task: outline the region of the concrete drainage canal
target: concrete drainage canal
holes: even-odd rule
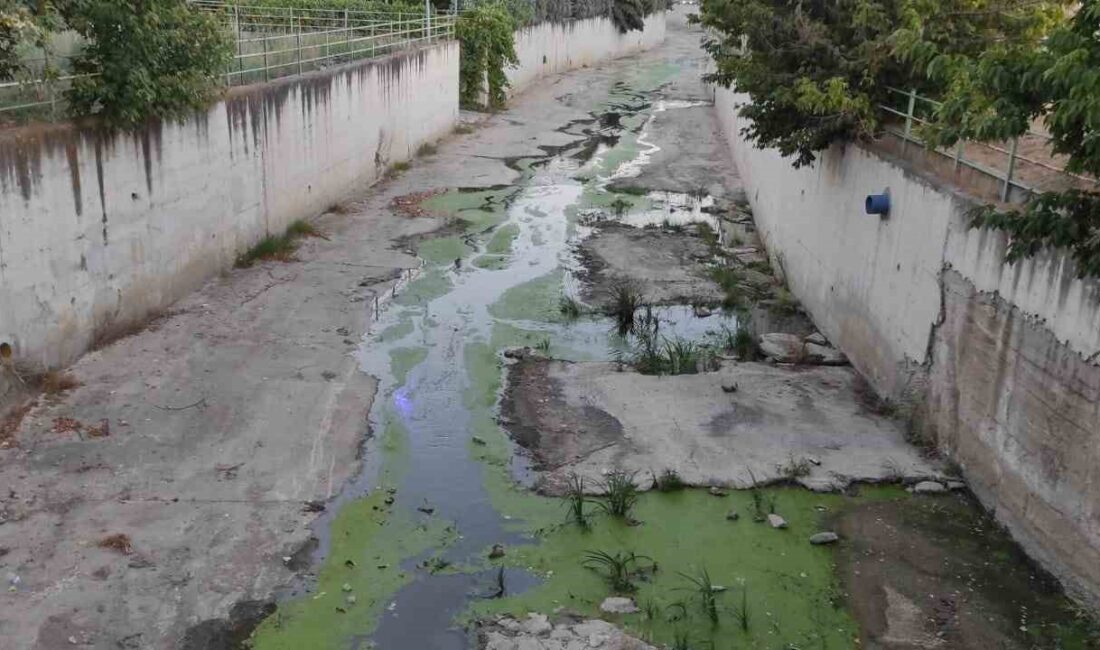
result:
[[[314,568],[258,627],[251,641],[254,648],[716,648],[1094,648],[1093,628],[974,504],[951,470],[910,444],[891,405],[877,402],[837,351],[815,331],[772,270],[732,178],[712,178],[681,164],[684,157],[723,160],[720,143],[706,141],[706,102],[675,96],[678,65],[650,61],[609,88],[600,107],[545,134],[541,153],[499,159],[520,175],[514,184],[417,193],[401,202],[411,219],[420,211],[453,217],[448,231],[409,242],[425,262],[421,270],[397,291],[360,349],[362,369],[381,380],[363,474],[318,523]]]

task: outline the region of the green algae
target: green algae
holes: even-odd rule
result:
[[[493,317],[511,320],[527,320],[556,323],[565,321],[560,311],[559,302],[562,292],[564,273],[560,268],[543,276],[507,289],[496,302],[489,306],[489,312]]]
[[[456,259],[461,259],[470,254],[473,250],[461,237],[452,236],[450,237],[442,237],[426,240],[420,243],[417,249],[417,255],[430,264],[439,265],[453,264]]]
[[[317,576],[316,586],[312,593],[280,604],[276,612],[264,620],[253,633],[250,647],[260,650],[298,650],[302,648],[343,648],[350,638],[372,633],[386,604],[402,586],[412,581],[413,576],[402,568],[402,563],[429,550],[446,548],[455,541],[454,526],[440,519],[418,517],[392,504],[392,486],[397,484],[408,463],[407,433],[394,414],[388,412],[380,439],[380,450],[384,458],[378,486],[370,495],[352,501],[343,506],[330,525],[330,547]]]
[[[331,546],[327,558],[318,575],[315,593],[280,605],[278,610],[258,627],[252,639],[252,647],[258,650],[299,650],[303,648],[342,648],[351,636],[371,633],[386,603],[399,588],[411,581],[412,576],[401,568],[402,561],[433,548],[446,545],[452,535],[444,522],[437,520],[419,523],[406,513],[385,503],[389,496],[385,490],[378,490],[369,496],[352,502],[344,507],[331,525]],[[349,596],[354,597],[355,603],[348,603]]]
[[[520,233],[520,229],[518,225],[514,224],[505,224],[495,230],[494,234],[486,246],[486,252],[491,254],[506,255],[511,253],[514,241]]]
[[[552,612],[561,608],[598,618],[600,601],[611,594],[601,576],[581,565],[587,551],[634,552],[654,558],[659,570],[638,583],[633,596],[640,605],[653,607],[658,615],[649,621],[644,613],[609,618],[634,633],[658,643],[671,643],[677,631],[687,630],[696,644],[717,648],[853,647],[857,625],[840,605],[832,549],[810,545],[807,537],[819,531],[820,508],[841,508],[846,497],[816,494],[799,489],[773,488],[766,491],[777,500],[777,511],[789,520],[789,529],[779,530],[750,520],[750,494],[740,491],[719,499],[701,490],[643,494],[633,513],[643,524],[635,526],[607,517],[595,517],[588,532],[566,522],[561,500],[528,495],[528,500],[545,502],[522,507],[524,522],[538,537],[537,544],[513,546],[500,563],[542,575],[544,583],[526,592],[494,601],[480,601],[472,605],[468,615],[479,616],[496,613]],[[698,575],[702,570],[727,590],[719,594],[719,622],[714,625],[692,598],[686,575]],[[739,604],[743,588],[751,619],[747,633],[741,629],[731,611]],[[745,514],[736,522],[725,519],[731,507]],[[559,505],[548,509],[546,502]]]
[[[391,371],[395,379],[398,384],[403,384],[410,370],[421,363],[427,356],[428,352],[426,348],[422,347],[403,347],[390,350],[391,364]]]
[[[430,268],[419,277],[413,281],[395,298],[394,302],[400,305],[418,305],[426,303],[448,293],[452,287],[452,282],[446,273],[438,268]]]
[[[466,223],[468,232],[482,232],[504,221],[507,215],[507,208],[510,201],[523,187],[519,185],[500,188],[490,188],[479,190],[451,190],[432,196],[423,202],[423,207],[433,213],[460,219]]]
[[[414,326],[411,318],[405,315],[398,321],[399,322],[386,328],[379,333],[378,338],[379,341],[384,341],[399,340],[413,332]]]
[[[475,267],[490,270],[500,270],[508,267],[510,259],[509,256],[503,255],[486,254],[475,258],[472,263]]]

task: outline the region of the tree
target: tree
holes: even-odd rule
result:
[[[508,81],[504,71],[505,67],[519,64],[514,48],[513,33],[515,21],[505,6],[497,1],[477,6],[462,13],[456,22],[455,32],[460,42],[461,51],[460,66],[460,102],[466,106],[477,106],[483,88],[487,83],[488,106],[493,109],[504,105]]]
[[[99,115],[112,124],[129,125],[150,118],[170,118],[204,107],[220,90],[220,80],[232,55],[232,38],[215,18],[192,7],[184,0],[73,0],[59,7],[69,27],[81,34],[88,42],[74,64],[75,72],[89,74],[76,80],[67,96],[73,113]]]
[[[797,167],[811,163],[818,152],[839,141],[858,140],[872,135],[879,129],[878,106],[888,100],[889,87],[894,86],[934,94],[943,89],[941,77],[927,75],[923,62],[930,58],[929,54],[972,57],[1001,42],[1014,42],[1020,47],[1036,47],[1063,2],[1056,0],[703,0],[699,21],[716,35],[703,43],[716,62],[716,70],[707,79],[748,94],[751,100],[740,113],[751,120],[744,133],[760,147],[775,147]]]
[[[913,60],[926,63],[928,75],[941,81],[946,89],[943,104],[938,108],[926,135],[935,145],[952,145],[960,139],[1003,140],[1024,134],[1035,120],[1042,119],[1050,133],[1053,152],[1068,156],[1067,170],[1100,176],[1100,23],[1100,0],[1083,0],[1069,19],[1057,22],[1040,48],[1023,47],[1007,41],[975,55],[962,55],[933,50],[914,39],[909,50]],[[1062,248],[1068,251],[1079,276],[1100,276],[1100,193],[1073,189],[1065,192],[1047,192],[1031,199],[1019,210],[1005,210],[987,205],[972,212],[973,225],[1001,229],[1009,234],[1008,262],[1030,257],[1043,249]]]

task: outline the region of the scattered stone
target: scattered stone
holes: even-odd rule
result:
[[[505,350],[503,354],[504,358],[520,360],[525,359],[531,353],[531,349],[527,346],[522,348],[513,348]]]
[[[326,507],[323,501],[317,500],[309,500],[304,502],[302,511],[308,513],[316,513],[324,511]]]
[[[733,393],[737,392],[738,388],[738,384],[734,383],[735,384],[722,384],[721,388],[722,388],[723,392],[728,393]]]
[[[426,505],[422,505],[417,508],[417,510],[425,514],[430,515],[434,513],[434,507]]]
[[[531,613],[521,625],[521,632],[525,634],[536,636],[548,636],[553,628],[549,621],[547,616],[535,613]]]
[[[349,594],[345,599],[345,602],[350,605],[354,605],[357,601],[357,597],[353,594]]]
[[[352,586],[348,583],[344,583],[341,588],[343,592],[351,592],[352,590]]]
[[[739,520],[740,514],[735,510],[731,510],[726,514],[726,519],[730,521],[735,521]]]
[[[350,330],[345,327],[338,327],[335,331],[338,335],[343,336],[350,336]]]
[[[624,614],[635,613],[640,610],[632,599],[623,597],[608,597],[601,603],[600,608],[604,612],[616,614]]]
[[[805,456],[805,460],[816,466],[820,466],[822,461],[818,458],[813,456]]]
[[[833,532],[821,532],[811,536],[809,542],[814,545],[822,545],[833,544],[839,540],[839,536]]]
[[[487,444],[485,440],[484,439],[476,435],[472,437],[472,441],[474,444],[483,446]]]
[[[395,501],[395,497],[391,495],[388,495],[384,500],[384,504],[387,505],[392,505]]]
[[[762,353],[769,358],[781,363],[790,363],[816,365],[845,365],[849,362],[844,354],[831,346],[805,341],[796,335],[784,333],[770,333],[760,336],[760,348]]]
[[[828,346],[829,342],[821,332],[816,332],[807,336],[803,339],[805,342],[823,346]]]
[[[501,544],[494,544],[489,554],[489,559],[498,559],[504,557],[505,553],[504,546]]]
[[[771,527],[777,529],[783,529],[787,528],[787,523],[784,518],[776,514],[772,513],[767,515],[767,520]]]
[[[910,490],[913,494],[940,494],[946,492],[947,488],[941,483],[934,481],[921,481],[912,487]]]
[[[954,480],[947,480],[946,485],[947,489],[954,491],[966,489],[966,483],[962,481]]]
[[[708,491],[710,495],[718,497],[722,497],[727,496],[728,493],[724,490],[717,486],[711,486]]]
[[[322,378],[327,381],[331,381],[337,377],[337,373],[330,371],[326,370],[321,373]]]
[[[708,307],[702,305],[698,305],[693,308],[693,310],[695,317],[700,318],[705,318],[710,316],[713,314],[713,310]]]

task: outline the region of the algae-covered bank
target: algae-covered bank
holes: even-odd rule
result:
[[[1091,624],[1023,559],[937,463],[909,445],[889,410],[860,399],[858,376],[820,336],[773,275],[738,201],[742,191],[708,115],[698,35],[680,27],[655,51],[554,79],[414,166],[420,185],[383,186],[381,206],[401,195],[399,219],[440,219],[443,228],[397,244],[415,251],[424,264],[378,302],[378,317],[356,353],[363,371],[379,379],[363,475],[347,487],[318,523],[315,568],[258,628],[249,642],[256,648],[510,649],[641,648],[771,649],[1093,647]],[[808,368],[809,359],[767,364],[760,322],[788,322],[784,337],[810,337],[834,367]]]

